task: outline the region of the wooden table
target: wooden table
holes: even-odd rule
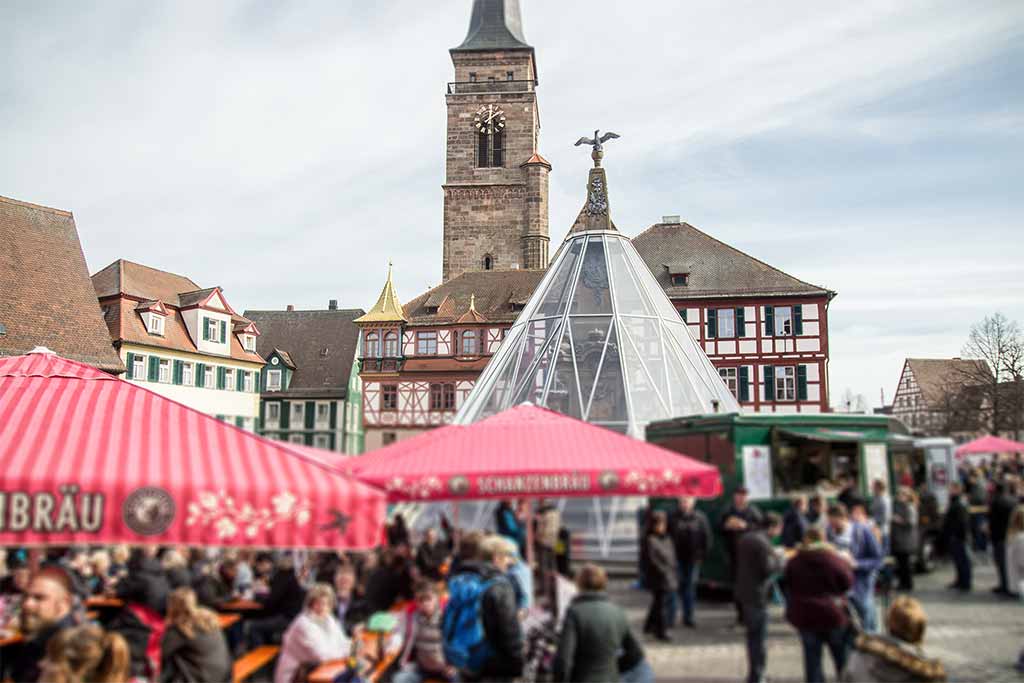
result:
[[[346,670],[348,658],[322,662],[308,676],[307,683],[331,683],[340,674]],[[368,667],[364,674],[367,679],[372,682],[379,681],[387,670],[399,657],[403,649],[401,645],[385,652],[378,661]],[[368,633],[364,631],[361,636],[364,649],[376,649],[377,645],[378,633]],[[367,664],[366,660],[361,660],[361,664]]]
[[[219,606],[219,611],[234,612],[241,612],[262,610],[264,606],[260,603],[252,600],[238,599],[224,603]]]
[[[236,623],[241,619],[241,615],[237,614],[218,614],[218,619],[220,627],[223,630],[228,628]]]
[[[19,633],[13,633],[0,640],[0,648],[20,643],[24,641],[23,635]]]
[[[124,601],[120,599],[112,597],[95,596],[86,599],[85,604],[88,608],[119,608],[124,606]]]

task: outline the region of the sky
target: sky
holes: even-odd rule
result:
[[[903,2],[546,2],[522,0],[524,33],[537,52],[542,154],[551,162],[550,211],[552,254],[583,204],[589,154],[571,143],[598,127],[623,136],[605,146],[612,214],[621,231],[634,236],[669,213],[796,277],[839,292],[829,307],[830,387],[834,404],[849,390],[876,406],[893,395],[904,358],[958,356],[971,324],[997,311],[1024,324],[1024,4],[1018,0]],[[368,308],[377,299],[390,258],[403,302],[440,283],[446,83],[454,76],[448,49],[463,41],[471,0],[396,1],[47,2],[0,4],[0,195],[73,211],[91,273],[121,257],[188,276],[202,286],[220,285],[234,308],[323,308],[332,297],[344,308]]]

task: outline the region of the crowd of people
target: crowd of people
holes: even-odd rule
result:
[[[562,681],[653,680],[642,640],[632,633],[625,612],[608,597],[605,571],[588,563],[574,572],[577,592],[569,604],[558,605],[557,576],[569,576],[567,541],[557,506],[544,501],[533,511],[526,502],[504,501],[496,508],[492,534],[454,529],[447,520],[414,536],[399,514],[388,524],[383,545],[372,552],[255,552],[242,550],[135,547],[51,549],[42,556],[19,548],[0,552],[0,627],[19,638],[0,650],[1,675],[16,681],[218,681],[231,679],[232,663],[244,653],[267,644],[279,645],[274,683],[301,682],[318,663],[358,656],[362,633],[373,616],[407,604],[393,681],[550,679]],[[739,487],[721,517],[711,520],[687,497],[669,511],[654,510],[646,516],[639,573],[652,598],[642,631],[653,640],[671,642],[673,627],[698,628],[696,587],[715,542],[720,543],[728,562],[738,627],[745,631],[749,682],[764,681],[769,605],[780,602],[801,643],[806,681],[823,681],[826,649],[841,680],[942,680],[943,666],[921,650],[927,621],[920,604],[910,596],[924,518],[936,515],[903,483],[892,498],[883,482],[873,482],[870,499],[861,498],[848,479],[833,501],[822,496],[796,497],[783,515],[761,511]],[[953,485],[938,537],[956,569],[955,591],[973,589],[971,566],[990,552],[999,577],[996,594],[1019,598],[1024,585],[1024,507],[1020,503],[1020,465],[1014,464],[963,468]],[[878,582],[890,576],[900,594],[883,616],[877,602]],[[118,598],[120,607],[90,614],[86,603],[97,597]],[[222,618],[240,598],[251,602],[245,617],[225,622]],[[553,620],[531,619],[540,612]]]

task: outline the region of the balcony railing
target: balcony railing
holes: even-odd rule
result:
[[[448,94],[478,94],[501,93],[533,92],[536,85],[536,80],[484,80],[480,81],[448,82]]]

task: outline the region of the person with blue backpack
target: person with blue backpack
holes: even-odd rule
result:
[[[515,560],[515,548],[507,539],[496,535],[486,537],[480,544],[477,559],[462,561],[458,573],[448,579],[448,602],[442,619],[442,637],[445,657],[448,663],[457,669],[461,680],[511,681],[521,675],[525,662],[524,637],[518,614],[515,590],[507,574],[509,568]]]

